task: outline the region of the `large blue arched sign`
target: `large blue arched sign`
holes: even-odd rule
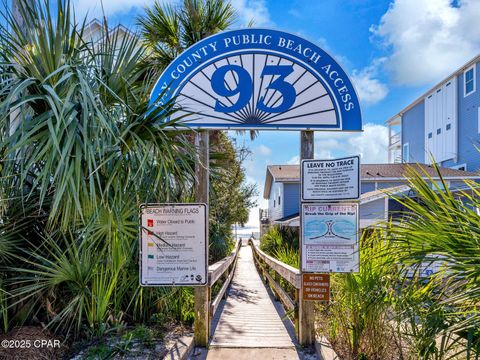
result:
[[[304,129],[358,131],[362,130],[361,110],[355,90],[348,76],[337,62],[322,49],[310,42],[295,35],[279,31],[262,29],[247,28],[239,30],[223,32],[207,38],[195,44],[175,59],[166,69],[157,82],[151,94],[151,103],[160,106],[173,99],[181,109],[178,116],[182,116],[185,125],[195,128],[228,129]]]

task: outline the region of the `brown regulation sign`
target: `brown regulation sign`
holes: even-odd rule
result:
[[[302,277],[303,291],[303,300],[308,300],[315,301],[313,300],[322,301],[329,301],[330,295],[330,274],[308,273],[304,273]]]

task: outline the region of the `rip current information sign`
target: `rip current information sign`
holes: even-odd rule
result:
[[[140,282],[142,286],[197,286],[206,285],[208,278],[208,253],[207,228],[207,204],[190,204],[146,204],[141,206],[140,211]]]
[[[335,272],[339,273],[344,272],[358,272],[359,266],[358,240],[359,224],[359,220],[358,203],[314,203],[308,204],[304,203],[302,206],[302,271],[307,272],[313,272],[326,273]]]

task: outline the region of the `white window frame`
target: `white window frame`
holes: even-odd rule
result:
[[[402,147],[402,162],[405,163],[409,163],[410,161],[409,145],[408,141],[407,143],[404,143]],[[407,159],[405,159],[405,147],[407,150]]]
[[[476,64],[473,65],[465,70],[463,74],[463,83],[464,97],[466,97],[476,91]],[[466,91],[466,84],[467,86],[466,79],[466,73],[471,70],[473,70],[473,89],[468,94]]]
[[[453,166],[449,167],[452,169],[457,169],[457,170],[461,168],[462,167],[464,167],[464,171],[467,171],[467,164],[465,163],[461,164],[460,164]]]
[[[477,130],[480,135],[480,105],[477,109],[477,114],[478,114],[477,118],[478,130]]]

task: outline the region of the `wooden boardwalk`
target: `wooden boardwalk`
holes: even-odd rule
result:
[[[227,299],[222,301],[212,325],[212,331],[213,335],[209,347],[238,348],[295,348],[293,326],[287,321],[282,321],[284,312],[280,303],[274,300],[261,279],[254,265],[252,250],[249,246],[245,246],[240,249],[238,261],[233,279],[229,290]]]

